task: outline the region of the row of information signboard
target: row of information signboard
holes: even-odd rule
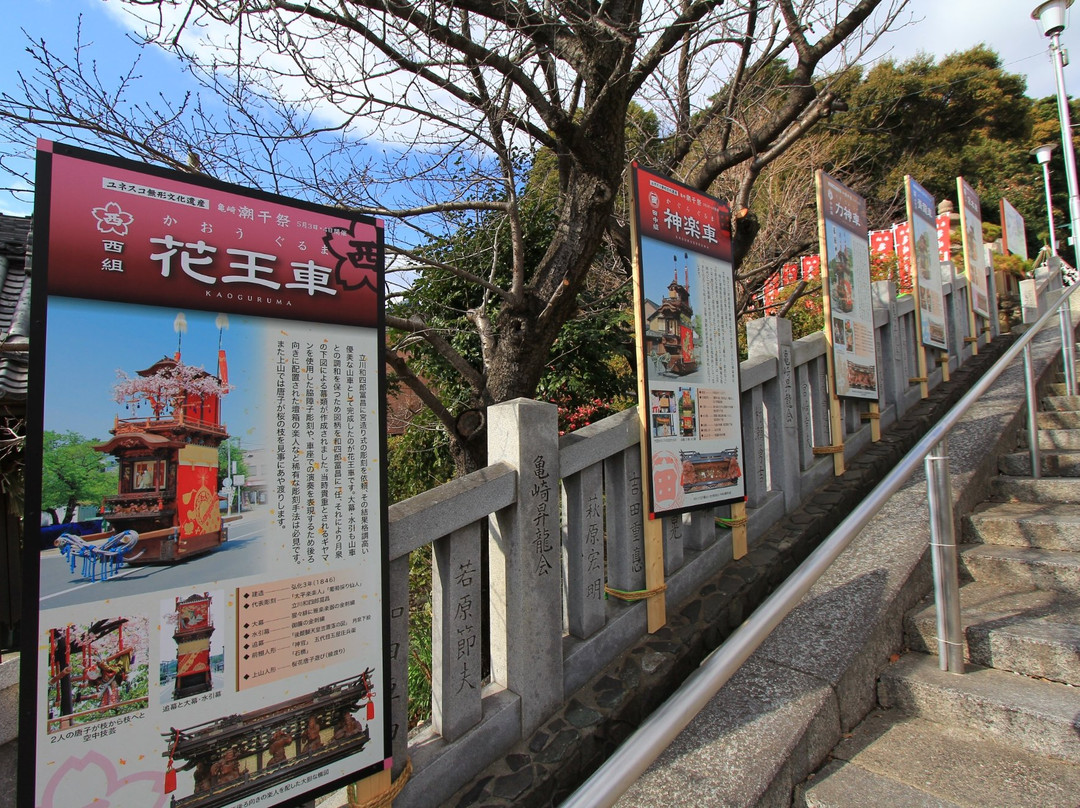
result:
[[[391,768],[389,715],[383,277],[383,222],[43,141],[39,148],[35,219],[32,387],[26,490],[28,510],[27,598],[20,736],[23,771],[19,803],[50,808],[100,801],[115,805],[209,808],[289,803]],[[636,166],[633,175],[643,436],[649,473],[646,508],[650,519],[745,498],[744,465],[730,209],[726,203]],[[822,275],[836,395],[876,400],[878,391],[864,201],[830,176],[818,174]],[[42,488],[57,470],[56,435],[89,437],[116,484],[101,503],[100,519],[42,548],[37,527]],[[934,260],[933,198],[911,180],[907,190],[924,344],[946,349],[940,273]],[[988,317],[977,198],[963,184],[965,244],[975,313]],[[222,446],[232,446],[247,459],[247,507],[237,515],[221,503],[231,469],[219,471]]]
[[[644,434],[650,460],[649,514],[657,515],[743,499],[745,492],[742,474],[743,452],[736,338],[735,287],[730,238],[730,210],[726,203],[636,167],[633,183],[638,256],[639,369],[644,380],[643,407],[648,413]],[[820,171],[816,174],[820,254],[814,268],[821,278],[833,397],[879,400],[877,352],[873,319],[866,201],[834,178]],[[945,352],[949,350],[934,198],[910,176],[905,181],[912,250],[912,276],[922,345]],[[985,319],[991,316],[978,196],[967,182],[957,179],[972,312]]]

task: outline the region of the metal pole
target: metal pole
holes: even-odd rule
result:
[[[954,522],[951,480],[949,472],[947,443],[944,439],[937,447],[938,456],[928,455],[924,461],[930,513],[931,545],[937,619],[939,664],[942,671],[960,674],[964,673],[964,639],[961,618],[957,551]]]
[[[1075,352],[1075,337],[1072,333],[1071,324],[1071,311],[1067,299],[1059,310],[1059,319],[1062,344],[1062,360],[1067,394],[1071,396],[1076,395]]]
[[[229,481],[227,507],[227,515],[232,516],[232,492],[233,494],[232,481],[231,441],[226,440],[227,452],[227,463],[226,468],[227,480]]]
[[[1023,354],[1024,358],[1025,382],[1028,416],[1028,437],[1032,477],[1036,479],[1041,478],[1041,459],[1038,441],[1038,425],[1037,421],[1038,409],[1034,371],[1030,343],[1024,345]]]
[[[1069,102],[1065,87],[1064,72],[1064,52],[1061,46],[1059,32],[1054,32],[1051,37],[1051,52],[1054,64],[1057,90],[1057,99],[1069,198],[1069,208],[1073,250],[1077,265],[1080,265],[1080,191],[1078,185],[1075,153],[1073,144],[1071,118],[1069,108]]]
[[[1044,179],[1044,186],[1047,208],[1051,252],[1054,256],[1058,254],[1053,211],[1052,204],[1052,197],[1050,180],[1049,159],[1042,164]]]

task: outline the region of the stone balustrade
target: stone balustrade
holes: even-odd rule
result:
[[[411,756],[414,772],[394,806],[436,806],[524,737],[530,736],[581,687],[646,633],[645,604],[606,597],[604,587],[631,592],[644,589],[644,517],[637,413],[630,409],[560,438],[554,405],[521,399],[489,408],[489,466],[390,508],[391,676],[395,775]],[[770,317],[748,324],[748,359],[740,364],[749,546],[775,522],[792,511],[834,474],[832,458],[814,454],[814,447],[831,445],[824,333],[793,340],[789,321]],[[881,429],[895,423],[921,396],[913,297],[896,295],[892,282],[874,283],[874,319],[877,336]],[[731,531],[717,526],[715,517],[728,515],[724,507],[664,517],[664,557],[668,603],[679,604],[732,559]],[[432,718],[429,725],[407,733],[408,587],[409,553],[432,543]],[[966,279],[961,276],[944,286],[949,333],[949,367],[954,370],[971,357],[973,346],[996,336],[997,322],[977,335],[970,334]],[[842,406],[844,455],[852,456],[871,442],[867,402],[845,399]],[[936,351],[927,353],[928,388],[943,383]],[[485,542],[489,575],[487,604],[481,582]],[[481,679],[482,648],[490,648],[490,677]]]
[[[605,588],[629,591],[644,589],[644,515],[637,413],[632,408],[560,438],[554,404],[518,399],[489,408],[489,466],[389,508],[390,687],[395,777],[411,757],[413,775],[393,804],[398,808],[442,805],[459,788],[543,724],[583,685],[646,635],[646,605],[606,597]],[[832,458],[813,449],[833,443],[828,416],[825,334],[818,333],[793,341],[789,321],[768,317],[748,324],[748,359],[740,364],[749,547],[774,523],[793,511],[834,474]],[[874,318],[877,337],[881,428],[886,429],[920,398],[914,306],[911,295],[898,297],[891,282],[874,283]],[[716,525],[726,506],[663,518],[667,603],[676,605],[695,592],[732,559],[731,531]],[[432,544],[432,719],[427,726],[408,732],[409,555]],[[998,324],[977,335],[970,334],[965,277],[944,285],[950,344],[949,365],[954,370],[971,357],[973,344],[989,342]],[[871,442],[867,402],[847,399],[842,406],[844,455],[852,456]],[[4,662],[0,708],[1,743],[14,735],[17,658]],[[942,384],[942,368],[928,351],[928,387]],[[482,677],[485,648],[491,675]]]

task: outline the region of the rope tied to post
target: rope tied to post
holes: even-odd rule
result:
[[[636,601],[648,599],[665,591],[667,587],[665,582],[652,589],[646,590],[628,591],[616,589],[605,585],[605,594],[626,601]]]

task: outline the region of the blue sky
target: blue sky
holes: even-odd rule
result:
[[[177,351],[177,336],[172,327],[178,310],[87,301],[53,297],[49,303],[47,340],[45,430],[78,432],[88,438],[107,439],[115,416],[128,417],[128,412],[112,399],[118,369],[130,376]],[[222,417],[232,436],[240,437],[244,446],[259,443],[251,433],[257,405],[255,377],[269,360],[261,359],[255,352],[254,328],[265,327],[265,321],[231,315],[221,343],[227,354],[230,383],[235,389],[223,398]],[[214,313],[185,310],[187,329],[182,341],[182,361],[216,374],[218,337]]]
[[[1008,70],[1028,75],[1029,95],[1040,97],[1054,93],[1054,78],[1044,39],[1030,14],[1036,3],[1013,0],[912,0],[906,13],[911,22],[879,43],[873,52],[877,57],[890,56],[903,61],[921,50],[939,56],[985,42],[999,51]],[[83,21],[83,42],[92,44],[83,57],[95,62],[106,84],[129,66],[137,50],[120,18],[117,2],[106,3],[102,0],[10,0],[4,3],[4,25],[0,26],[0,63],[8,91],[14,88],[14,71],[31,69],[23,28],[34,40],[44,39],[51,48],[69,58],[80,13]],[[152,48],[145,53],[139,70],[148,96],[161,91],[177,98],[194,84],[178,69],[174,58]],[[20,214],[30,213],[28,198],[14,199],[8,194],[0,192],[0,210]],[[1080,19],[1074,11],[1063,37],[1064,46],[1080,45]],[[1066,68],[1066,83],[1080,93],[1080,75]]]

